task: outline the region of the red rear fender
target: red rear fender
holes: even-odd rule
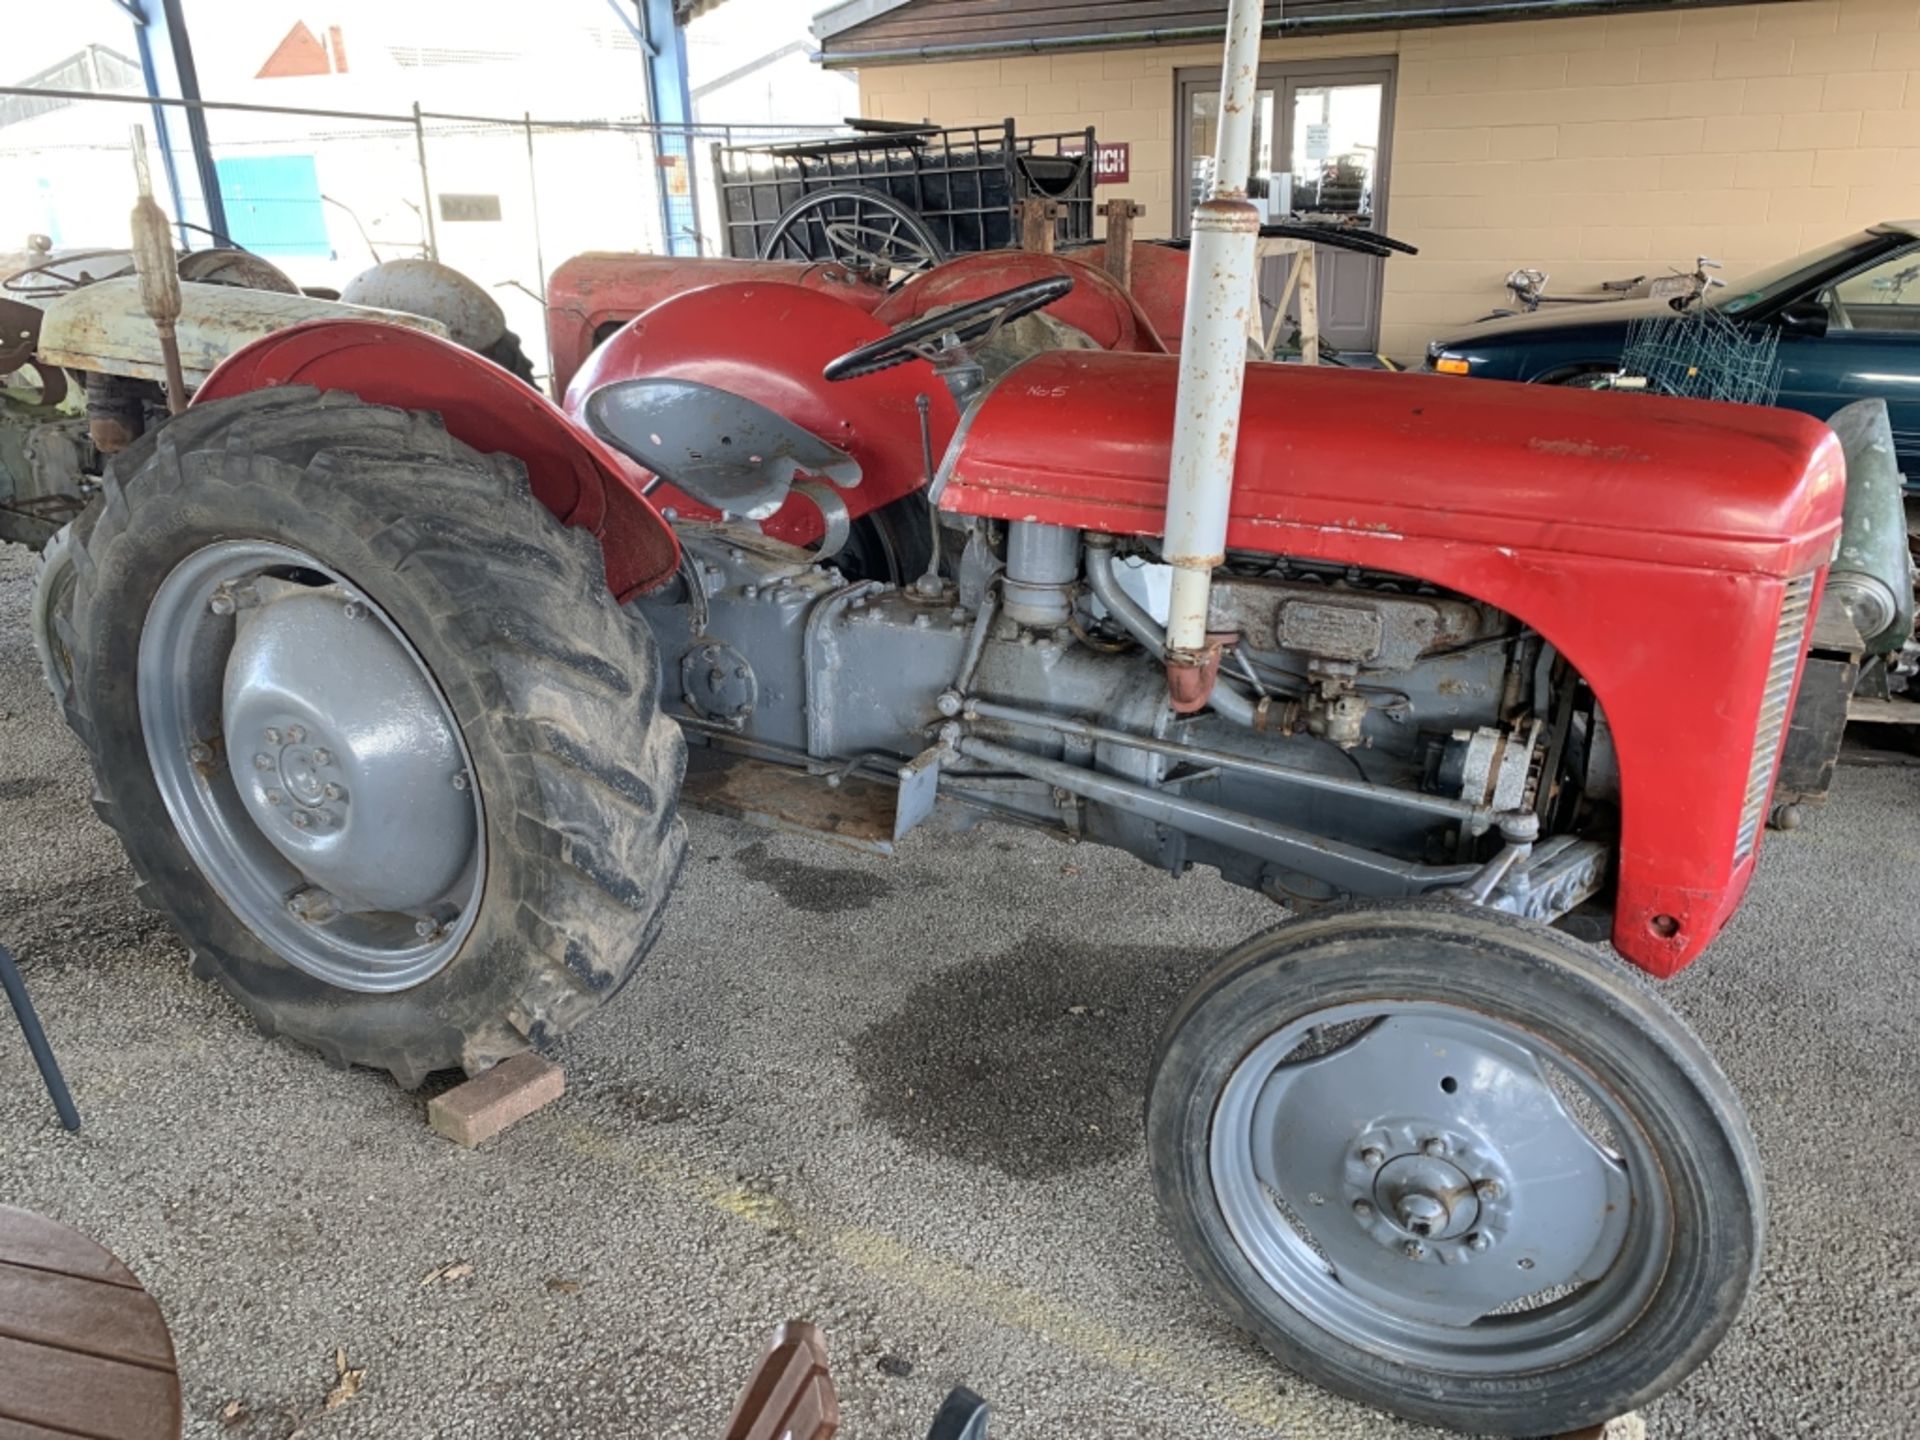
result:
[[[1084,332],[1103,350],[1161,353],[1168,349],[1157,329],[1126,292],[1102,270],[1066,257],[1019,251],[994,251],[957,257],[908,282],[890,296],[872,313],[890,328],[903,325],[941,308],[980,299],[1041,279],[1064,274],[1074,281],[1074,290],[1048,307],[1045,313]]]
[[[783,283],[748,282],[714,285],[667,299],[626,326],[595,352],[568,388],[563,408],[577,420],[587,395],[604,384],[635,377],[668,377],[705,383],[755,400],[851,454],[862,467],[862,480],[841,496],[855,518],[919,489],[926,482],[917,399],[926,395],[934,456],[941,456],[959,421],[951,396],[926,363],[917,359],[864,378],[828,383],[821,372],[830,359],[885,335],[888,327],[871,314],[810,287]],[[821,535],[821,516],[810,501],[797,495],[762,525],[765,533],[794,544],[809,544]],[[650,493],[681,516],[711,517],[713,513],[665,484]]]
[[[1188,268],[1188,251],[1154,241],[1136,241],[1132,250],[1131,300],[1170,352],[1178,352],[1182,341]],[[1107,245],[1103,242],[1066,252],[1066,259],[1104,273]]]
[[[670,527],[641,492],[641,479],[627,463],[537,392],[493,363],[436,336],[375,321],[351,319],[307,322],[266,336],[229,356],[197,391],[193,404],[207,404],[267,386],[298,385],[349,392],[370,403],[439,413],[448,432],[480,452],[511,455],[525,466],[535,495],[563,522],[590,530],[601,540],[610,587],[621,600],[663,582],[678,565],[678,543]]]
[[[550,362],[556,391],[564,391],[608,328],[622,324],[670,297],[707,286],[747,280],[787,282],[820,291],[869,312],[886,297],[882,287],[865,282],[838,265],[816,262],[661,256],[632,253],[591,252],[570,258],[553,271],[546,286]]]

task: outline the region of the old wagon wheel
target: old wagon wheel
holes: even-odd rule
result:
[[[859,187],[840,187],[805,195],[782,215],[759,250],[759,259],[833,260],[854,272],[885,280],[933,269],[947,257],[923,218],[911,208],[881,192]]]

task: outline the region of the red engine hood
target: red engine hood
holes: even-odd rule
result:
[[[1465,542],[1499,551],[1551,552],[1779,575],[1806,570],[1826,554],[1839,519],[1845,473],[1827,427],[1793,412],[1628,395],[1288,365],[1252,364],[1247,374],[1228,544],[1237,550],[1314,552],[1313,534]],[[1006,375],[967,421],[942,502],[950,510],[1149,536],[1162,530],[1179,362],[1168,356],[1058,351],[1035,358]]]
[[[1700,952],[1732,912],[1753,870],[1753,852],[1740,841],[1755,752],[1776,646],[1792,657],[1801,637],[1784,632],[1789,577],[1810,577],[1826,565],[1839,531],[1844,479],[1839,444],[1825,427],[1798,414],[1699,402],[1290,366],[1249,366],[1227,542],[1235,549],[1320,559],[1414,576],[1496,605],[1535,628],[1580,670],[1604,705],[1618,754],[1622,800],[1613,943],[1652,974],[1669,975]],[[1007,374],[965,422],[941,504],[957,512],[1146,536],[1162,532],[1178,361],[1171,357],[1073,352],[1040,356]]]

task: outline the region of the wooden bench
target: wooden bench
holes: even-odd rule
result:
[[[172,1343],[159,1307],[122,1262],[76,1230],[30,1212],[0,1206],[0,1440],[179,1440],[183,1424],[182,1400]]]

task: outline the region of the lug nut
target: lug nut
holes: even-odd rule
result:
[[[330,800],[339,801],[345,798],[345,790],[337,784],[329,782],[323,788],[323,795]]]
[[[333,762],[333,757],[328,749],[318,748],[313,751],[312,760],[315,765],[322,766],[331,766]]]
[[[266,793],[265,798],[270,805],[278,806],[285,803],[285,793],[276,788],[269,788]]]
[[[275,763],[272,757],[264,753],[257,753],[252,761],[257,770],[266,771],[272,769]]]
[[[1485,1251],[1490,1245],[1490,1237],[1483,1232],[1476,1231],[1469,1234],[1466,1238],[1466,1243],[1471,1250],[1478,1251]]]
[[[1441,1137],[1432,1137],[1423,1142],[1422,1149],[1425,1154],[1436,1157],[1444,1157],[1449,1153],[1450,1147],[1447,1141]]]
[[[1477,1196],[1483,1200],[1496,1201],[1502,1198],[1505,1193],[1504,1185],[1496,1178],[1491,1177],[1475,1182],[1474,1188]]]
[[[276,727],[267,727],[264,732],[264,738],[268,744],[276,746],[282,744],[282,732]]]
[[[1371,1219],[1374,1213],[1374,1207],[1370,1202],[1364,1199],[1356,1199],[1352,1205],[1352,1212],[1358,1219],[1365,1220]]]
[[[1360,1152],[1360,1158],[1370,1169],[1376,1169],[1383,1165],[1386,1157],[1380,1148],[1373,1146],[1366,1146]]]
[[[302,727],[295,725],[287,729],[286,736],[289,743],[298,744],[304,741],[306,737],[306,733]]]
[[[312,823],[312,817],[304,810],[295,810],[290,817],[291,823],[297,828],[305,829],[310,827]]]
[[[211,747],[203,742],[194,742],[189,747],[189,759],[196,764],[205,764],[213,759],[213,752]]]
[[[1418,1240],[1408,1240],[1402,1245],[1403,1253],[1410,1258],[1417,1259],[1423,1258],[1426,1253],[1426,1246]]]

